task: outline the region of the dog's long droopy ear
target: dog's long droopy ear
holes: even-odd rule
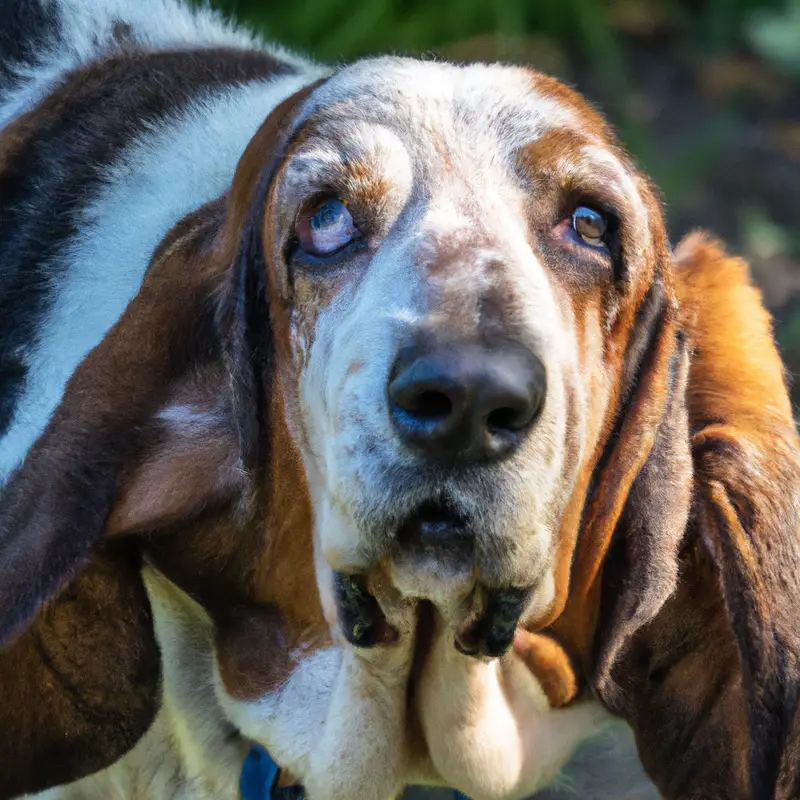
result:
[[[800,792],[798,705],[800,682],[800,448],[780,357],[773,343],[770,319],[741,259],[728,258],[716,244],[697,235],[688,239],[679,251],[683,294],[696,350],[689,391],[699,528],[716,567],[727,614],[738,650],[750,740],[749,779],[752,798],[797,797]]]
[[[669,360],[666,379],[656,390],[664,393],[665,401],[661,418],[655,430],[655,439],[641,469],[634,479],[612,538],[602,571],[598,623],[591,655],[590,674],[594,690],[608,707],[617,713],[623,713],[626,699],[613,677],[613,669],[618,656],[632,635],[655,617],[676,587],[678,578],[678,552],[685,533],[691,505],[692,470],[685,396],[689,361],[685,337],[680,332],[675,334],[675,347]]]
[[[798,705],[800,645],[796,610],[800,602],[800,461],[797,438],[779,356],[773,343],[769,318],[741,260],[726,257],[718,246],[695,234],[677,250],[677,288],[681,304],[681,321],[691,353],[685,403],[689,421],[657,441],[649,464],[658,493],[639,497],[635,489],[604,567],[596,683],[598,694],[633,726],[643,763],[666,798],[786,798],[798,796]],[[684,436],[690,442],[693,468],[691,513],[677,559],[650,560],[650,581],[673,583],[678,566],[678,580],[674,590],[646,625],[625,629],[614,659],[607,659],[608,643],[618,640],[618,610],[638,573],[636,554],[657,544],[637,520],[667,519],[673,512],[671,498],[684,496],[672,487],[667,466]],[[668,557],[678,541],[656,551]]]
[[[79,777],[119,758],[147,728],[158,706],[158,654],[138,567],[138,533],[154,534],[231,507],[250,492],[249,470],[257,463],[265,441],[265,393],[269,384],[269,334],[259,237],[269,178],[263,167],[278,150],[287,114],[311,91],[307,88],[280,105],[260,129],[241,161],[230,194],[183,219],[160,246],[138,293],[117,323],[75,371],[47,427],[7,483],[0,500],[0,728],[14,739],[14,746],[4,746],[0,763],[0,793],[32,791]],[[116,669],[115,681],[99,671]],[[31,703],[28,713],[20,713],[19,703]]]
[[[137,539],[123,534],[157,529],[228,501],[237,486],[237,440],[227,410],[231,403],[214,333],[214,293],[223,276],[208,257],[201,259],[200,239],[211,236],[211,222],[204,222],[165,258],[155,261],[140,291],[117,324],[76,370],[49,424],[7,484],[0,499],[0,657],[0,798],[43,789],[87,775],[119,759],[147,730],[159,706],[160,657],[139,565]]]
[[[41,607],[85,563],[102,534],[116,499],[120,475],[135,460],[145,460],[161,451],[157,437],[174,434],[182,440],[203,421],[218,428],[221,408],[187,407],[182,398],[192,395],[192,383],[207,384],[200,376],[205,369],[213,376],[220,349],[214,330],[214,292],[222,278],[222,270],[209,258],[199,262],[191,242],[185,239],[152,267],[136,296],[117,323],[74,373],[45,431],[33,445],[20,467],[11,476],[0,499],[0,643],[19,633]],[[186,479],[185,472],[163,486],[161,502],[180,502],[172,481]],[[200,407],[216,394],[206,391],[200,400]],[[199,475],[192,475],[205,486],[208,480]],[[205,440],[195,435],[195,448]],[[209,235],[208,227],[194,236]]]
[[[580,521],[580,532],[571,567],[569,598],[563,615],[551,626],[559,639],[580,660],[604,702],[614,707],[617,693],[609,671],[627,636],[652,618],[675,587],[677,575],[676,555],[686,524],[690,501],[691,472],[684,398],[688,360],[685,343],[678,328],[677,307],[671,289],[657,278],[638,309],[627,348],[622,379],[620,411],[590,477]],[[600,616],[600,598],[609,549],[619,540],[615,534],[622,525],[637,532],[628,541],[628,568],[624,586],[620,586],[612,610],[605,604]],[[604,626],[601,648],[596,648],[598,626]],[[576,504],[584,498],[576,495]]]
[[[169,474],[163,454],[176,453],[182,469],[160,488],[150,480],[151,517],[185,516],[210,480],[185,452],[231,436],[231,424],[246,468],[259,439],[257,432],[267,352],[268,322],[260,241],[264,198],[287,117],[313,87],[306,87],[277,107],[254,137],[241,159],[230,195],[185,218],[162,244],[136,297],[114,327],[76,370],[50,422],[6,485],[0,504],[0,644],[18,632],[88,557],[105,528],[119,492],[119,481],[124,469],[130,484],[145,479],[131,464],[152,461],[160,478]],[[155,519],[136,520],[131,502],[128,510],[113,517],[112,534],[154,526]],[[201,488],[188,497],[180,496],[197,479]],[[165,446],[164,437],[177,437],[178,447]],[[134,486],[128,486],[128,495],[141,496]],[[185,481],[189,468],[198,474]],[[169,513],[165,506],[177,503]]]

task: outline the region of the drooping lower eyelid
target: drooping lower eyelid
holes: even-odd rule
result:
[[[610,246],[607,242],[603,241],[597,244],[588,242],[579,235],[574,229],[570,229],[574,240],[580,246],[591,249],[596,252],[609,254],[611,250]]]
[[[355,237],[338,249],[326,254],[315,254],[304,250],[297,242],[292,250],[287,253],[287,261],[313,268],[317,266],[330,266],[364,250],[369,246],[369,242],[358,232]]]
[[[610,256],[612,252],[611,245],[606,243],[595,245],[585,241],[577,232],[574,228],[572,222],[572,217],[571,215],[566,218],[561,220],[552,230],[557,238],[557,246],[575,247],[594,252],[603,256]]]

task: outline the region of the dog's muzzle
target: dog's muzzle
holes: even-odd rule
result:
[[[529,349],[508,339],[495,347],[479,344],[416,343],[401,349],[390,373],[387,394],[389,414],[401,444],[418,459],[421,473],[442,475],[451,482],[468,469],[474,474],[515,452],[534,427],[545,403],[546,377],[543,362]],[[426,575],[427,583],[457,579],[474,585],[454,634],[454,646],[463,654],[479,657],[499,657],[509,650],[532,591],[530,587],[485,587],[476,573],[475,523],[448,499],[443,487],[432,488],[440,493],[419,505],[392,530],[387,560],[404,575]],[[386,621],[377,600],[370,594],[365,576],[337,574],[334,581],[342,633],[354,646],[369,647],[391,643],[397,636]]]

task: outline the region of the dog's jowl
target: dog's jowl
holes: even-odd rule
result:
[[[611,784],[586,785],[586,796],[616,800],[636,781],[666,798],[795,798],[800,796],[800,624],[800,449],[771,323],[744,264],[699,232],[671,247],[657,190],[629,159],[602,117],[573,90],[528,68],[383,57],[329,69],[296,57],[179,0],[10,0],[0,35],[0,670],[0,798],[44,792],[48,798],[234,798],[250,746],[263,746],[281,769],[275,787],[301,786],[311,800],[388,800],[413,783],[453,787],[475,799],[526,798],[565,776],[589,752],[619,768]],[[631,742],[628,754],[608,748],[608,741]]]

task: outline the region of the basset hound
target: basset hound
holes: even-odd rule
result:
[[[800,448],[771,322],[744,263],[699,232],[671,248],[657,191],[628,157],[603,118],[569,87],[526,68],[383,57],[330,70],[267,45],[209,12],[172,0],[6,0],[0,4],[0,638],[0,798],[40,792],[48,798],[233,798],[251,742],[264,746],[281,769],[281,785],[301,787],[312,800],[388,800],[413,783],[453,787],[476,800],[526,797],[560,780],[565,764],[617,719],[633,732],[640,762],[661,797],[734,800],[800,797]]]

